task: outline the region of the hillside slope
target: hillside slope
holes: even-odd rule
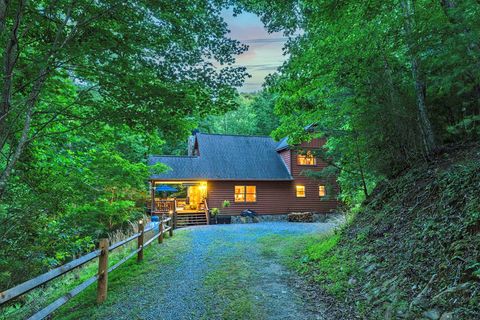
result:
[[[361,316],[368,319],[480,319],[480,148],[477,144],[443,153],[434,162],[411,169],[400,176],[377,187],[374,193],[364,205],[363,210],[338,234],[308,247],[303,258],[303,271],[307,273],[328,292],[357,307]]]

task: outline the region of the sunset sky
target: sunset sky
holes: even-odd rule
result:
[[[287,39],[280,33],[275,33],[269,34],[264,27],[259,17],[251,13],[243,13],[233,18],[233,10],[228,10],[223,13],[224,19],[228,24],[231,31],[230,37],[240,41],[245,44],[249,45],[249,50],[243,54],[237,57],[237,65],[246,66],[248,72],[252,77],[246,79],[244,86],[239,90],[242,92],[251,92],[260,90],[265,78],[269,73],[273,73],[282,63],[286,58],[283,54],[282,48]]]

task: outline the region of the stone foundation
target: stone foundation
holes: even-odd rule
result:
[[[288,222],[288,214],[261,214],[254,218],[246,218],[239,216],[231,216],[231,223],[235,223],[239,224],[244,223],[269,222]],[[344,215],[339,213],[313,213],[313,222],[330,223],[341,223],[345,221]]]

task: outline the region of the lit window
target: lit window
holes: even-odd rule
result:
[[[306,196],[305,187],[306,186],[301,185],[297,185],[296,188],[296,197],[304,197]]]
[[[256,186],[246,186],[246,202],[256,202]]]
[[[235,202],[245,202],[245,186],[235,186],[235,193],[234,198]]]
[[[306,154],[298,154],[297,157],[297,161],[298,165],[312,165],[312,166],[316,164],[316,159],[313,154],[309,151],[308,150]]]
[[[256,202],[256,186],[235,186],[235,194],[234,196],[235,202]]]
[[[326,195],[326,189],[324,185],[320,185],[319,188],[319,197],[325,197]]]

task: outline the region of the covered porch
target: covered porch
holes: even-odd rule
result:
[[[150,200],[148,206],[151,215],[174,215],[178,224],[192,225],[203,224],[209,224],[209,217],[207,201],[207,181],[172,181],[152,180],[150,183]]]

